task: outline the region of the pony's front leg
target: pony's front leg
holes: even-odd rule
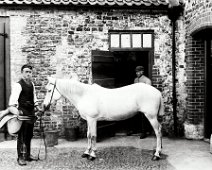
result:
[[[96,152],[95,154],[96,150],[95,144],[96,142],[96,137],[92,136],[91,139],[91,146],[92,146],[89,151],[89,156],[87,158],[90,160],[94,160],[96,157]]]
[[[91,119],[90,121],[90,125],[91,139],[91,148],[90,155],[89,159],[92,160],[94,160],[96,157],[96,152],[95,154],[96,150],[96,143],[97,129],[97,123],[96,119]]]
[[[96,148],[96,137],[97,131],[96,129],[97,123],[96,119],[92,118],[91,118],[86,121],[88,121],[88,125],[90,130],[91,141],[90,156],[87,158],[90,160],[94,160],[96,157],[96,152],[95,154]]]
[[[88,128],[87,134],[88,140],[88,146],[86,150],[82,156],[82,157],[86,157],[90,160],[94,160],[96,157],[96,152],[95,154],[96,148],[96,129],[97,121],[94,119],[89,119],[87,120]]]

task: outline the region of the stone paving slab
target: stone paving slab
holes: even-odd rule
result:
[[[144,169],[155,170],[159,169],[164,170],[211,170],[212,164],[212,154],[209,153],[209,143],[203,141],[199,141],[182,139],[175,139],[163,138],[163,146],[162,159],[157,162],[152,162],[151,159],[155,142],[155,137],[149,137],[145,139],[141,139],[137,136],[132,136],[122,137],[118,137],[108,138],[98,143],[97,144],[98,151],[97,154],[98,158],[92,162],[80,157],[87,145],[87,139],[82,139],[75,141],[67,141],[64,139],[60,139],[58,145],[48,148],[48,155],[47,160],[29,163],[26,167],[20,167],[16,161],[16,140],[0,142],[0,167],[4,167],[3,170],[29,169],[32,170],[36,169],[49,170],[59,169],[63,170],[74,169],[99,169],[124,170],[128,169],[132,170],[137,169],[141,170]],[[40,144],[40,140],[36,139],[32,140],[33,155],[37,155]],[[41,152],[41,157],[44,156],[44,152]],[[40,151],[44,151],[43,146]]]
[[[153,170],[176,170],[173,166],[168,163],[165,157],[159,161],[153,162],[151,159],[152,155],[152,151],[148,150],[143,150],[138,148],[132,147],[113,147],[99,148],[97,153],[98,157],[93,161],[88,160],[84,158],[80,158],[83,151],[81,148],[67,148],[59,149],[54,147],[48,150],[48,159],[35,162],[30,162],[27,166],[23,167],[18,166],[14,157],[15,151],[14,149],[10,149],[6,151],[1,151],[1,156],[0,163],[1,167],[5,170],[17,170],[21,169],[28,170],[32,169],[39,170],[60,170],[58,169],[65,170],[86,170],[90,169],[95,170],[126,170],[130,169],[135,170],[148,170],[146,169]]]

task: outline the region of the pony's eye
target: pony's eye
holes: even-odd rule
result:
[[[52,90],[48,90],[49,94],[51,91]]]

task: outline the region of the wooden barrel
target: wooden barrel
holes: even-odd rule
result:
[[[76,141],[78,137],[79,129],[78,127],[67,127],[69,128],[65,128],[65,139],[69,141]]]
[[[45,131],[45,140],[48,147],[53,147],[53,146],[58,144],[58,140],[59,132],[55,130],[56,131],[53,130],[51,131]]]

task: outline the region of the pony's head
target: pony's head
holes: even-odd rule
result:
[[[56,86],[57,86],[57,82],[55,78],[49,77],[48,78],[48,83],[45,88],[46,88],[47,91],[46,94],[43,104],[44,105],[44,109],[47,110],[49,109],[51,104],[56,101],[60,99],[61,97],[61,95],[58,90]]]

